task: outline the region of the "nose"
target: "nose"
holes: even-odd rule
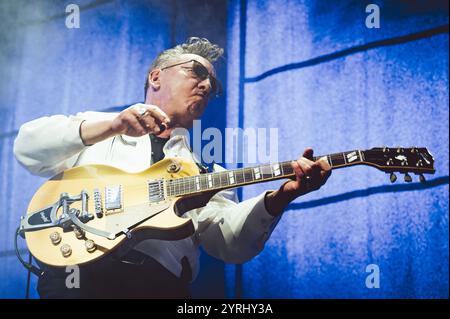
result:
[[[199,88],[203,90],[206,94],[206,96],[209,96],[211,92],[212,88],[212,84],[209,76],[203,80],[200,81],[198,85]]]

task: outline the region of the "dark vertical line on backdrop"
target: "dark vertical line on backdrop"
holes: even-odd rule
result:
[[[238,127],[242,129],[244,124],[244,120],[245,78],[245,62],[246,40],[246,17],[247,19],[246,10],[247,12],[246,0],[240,0],[239,37],[240,37],[239,48],[239,99],[238,122]],[[242,298],[242,271],[243,273],[242,265],[236,265],[235,274],[235,298]],[[239,154],[244,149],[241,147],[243,144],[242,138],[239,135],[238,140],[238,152],[237,156],[238,160],[237,167],[242,167],[243,153],[241,157]],[[242,188],[237,189],[237,194],[240,201],[242,200]]]

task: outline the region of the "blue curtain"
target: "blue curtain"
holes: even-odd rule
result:
[[[436,175],[429,177],[429,184],[422,185],[416,180],[406,186],[400,176],[398,185],[390,185],[388,175],[369,167],[356,167],[334,172],[326,185],[318,191],[299,198],[290,205],[261,255],[235,270],[226,268],[232,285],[227,292],[238,296],[256,298],[448,298],[448,169],[449,165],[448,56],[448,3],[444,1],[374,1],[380,8],[380,28],[365,27],[367,1],[231,1],[229,8],[228,37],[229,60],[228,79],[228,125],[252,128],[279,128],[279,160],[290,160],[300,155],[304,147],[312,146],[318,155],[356,149],[366,149],[376,146],[427,146],[436,158]],[[366,272],[366,266],[376,264],[379,269],[380,287],[368,289],[365,283],[372,271]],[[277,188],[279,183],[243,188],[242,197],[249,198],[268,188]]]
[[[80,9],[80,29],[66,29],[66,6],[71,2],[43,0],[23,1],[1,1],[0,6],[1,43],[0,54],[0,172],[1,176],[0,195],[0,206],[2,210],[0,217],[0,298],[25,298],[27,273],[15,257],[13,239],[20,216],[25,214],[28,203],[34,193],[45,180],[31,175],[16,162],[12,151],[14,138],[20,125],[35,118],[56,114],[73,114],[80,111],[118,111],[129,105],[143,101],[144,82],[149,65],[159,52],[185,40],[189,36],[206,37],[226,48],[226,3],[222,1],[161,1],[155,0],[123,1],[101,0],[76,2]],[[193,288],[193,296],[224,296],[223,263],[202,254],[202,272]],[[204,125],[225,127],[224,97],[214,102],[205,114]],[[38,297],[35,288],[37,279],[31,276],[30,298]],[[198,16],[198,12],[212,12],[217,9],[221,16],[214,15]],[[19,240],[22,255],[27,258],[26,246]],[[219,68],[224,77],[226,64],[222,63]]]

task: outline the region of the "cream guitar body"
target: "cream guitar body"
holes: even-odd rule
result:
[[[121,249],[123,253],[132,245],[145,238],[176,240],[188,237],[194,233],[194,227],[191,219],[178,217],[188,210],[205,205],[213,193],[184,197],[172,197],[162,194],[160,200],[151,201],[149,197],[149,181],[180,178],[199,174],[197,164],[177,159],[164,159],[143,172],[134,174],[125,172],[113,167],[100,165],[79,166],[68,170],[54,177],[41,186],[30,202],[27,213],[28,224],[33,223],[33,217],[44,229],[24,232],[30,252],[39,260],[52,266],[62,266],[87,263],[102,257],[126,241],[127,245]],[[110,233],[110,238],[84,230],[68,220],[66,230],[59,226],[49,227],[43,222],[51,220],[51,210],[60,199],[61,193],[79,194],[83,189],[88,196],[86,210],[91,215],[90,220],[85,223],[85,226]],[[107,210],[105,206],[106,190],[120,187],[119,195],[120,208]],[[79,218],[83,210],[81,199],[70,204],[70,209],[77,209]],[[101,214],[96,213],[95,189],[100,194]],[[57,209],[56,218],[59,219],[63,213],[63,205]],[[51,207],[46,212],[42,207]]]

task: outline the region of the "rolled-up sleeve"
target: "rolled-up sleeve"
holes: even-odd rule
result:
[[[20,127],[19,131],[14,143],[14,153],[18,162],[33,174],[46,177],[55,175],[74,165],[80,152],[86,148],[81,139],[79,131],[83,118],[78,114],[74,116],[57,115],[49,117],[43,117],[24,124]]]
[[[232,191],[224,191],[213,196],[207,205],[203,208],[195,211],[194,215],[190,214],[197,226],[196,236],[199,243],[205,250],[209,254],[228,263],[243,263],[251,259],[260,253],[263,249],[267,241],[281,217],[282,216],[274,217],[267,212],[264,201],[267,191],[256,197],[237,203],[229,198],[232,197]]]

